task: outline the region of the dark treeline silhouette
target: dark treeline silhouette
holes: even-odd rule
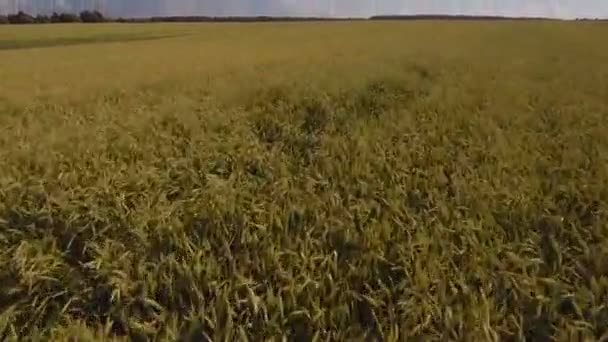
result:
[[[314,21],[343,21],[366,20],[484,20],[503,21],[516,20],[560,20],[541,17],[517,17],[495,16],[457,15],[434,15],[430,14],[412,15],[386,15],[374,16],[367,18],[339,18],[317,17],[241,16],[214,17],[208,16],[163,16],[139,18],[113,18],[105,17],[98,11],[90,11],[86,10],[79,14],[67,13],[54,13],[50,16],[42,15],[33,16],[23,12],[6,16],[0,16],[0,24],[33,24],[56,23],[93,23],[110,22],[133,23],[181,22],[291,22]],[[606,21],[601,19],[576,19],[583,21]]]
[[[79,14],[69,13],[54,13],[49,16],[40,14],[35,17],[27,13],[20,11],[20,12],[6,16],[0,16],[0,24],[37,24],[60,23],[77,23],[81,22],[86,23],[97,23],[111,21],[103,16],[99,11],[84,11]]]
[[[221,17],[199,16],[169,16],[167,17],[135,18],[130,18],[126,19],[122,18],[118,19],[119,22],[275,22],[279,21],[283,22],[288,21],[341,21],[366,20],[363,18],[334,18],[312,17],[295,17],[261,16],[225,16]]]
[[[89,23],[98,23],[107,21],[110,19],[105,18],[101,12],[97,11],[90,11],[86,10],[80,13],[80,18],[82,22]]]
[[[559,19],[554,19],[542,17],[519,17],[497,16],[466,15],[442,15],[424,14],[419,15],[387,15],[373,16],[368,19],[373,20],[557,20]]]
[[[608,18],[578,18],[574,20],[576,21],[585,22],[608,22]]]
[[[0,16],[0,24],[31,24],[54,23],[75,23],[79,22],[86,23],[115,22],[127,23],[182,22],[251,22],[304,21],[341,21],[364,20],[366,18],[338,18],[316,17],[297,17],[255,16],[228,16],[222,17],[200,16],[178,16],[131,18],[114,18],[104,17],[103,14],[97,11],[84,11],[79,14],[67,13],[54,13],[51,16],[41,15],[34,17],[24,12],[19,13],[6,16]]]
[[[35,23],[34,17],[26,13],[20,11],[16,14],[8,15],[7,19],[10,24],[30,24]]]

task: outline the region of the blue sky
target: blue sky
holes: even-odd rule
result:
[[[130,16],[174,15],[274,15],[311,16],[368,16],[376,14],[473,14],[519,16],[539,16],[569,18],[584,17],[597,17],[608,18],[608,0],[0,0],[0,13],[6,13],[15,8],[15,3],[19,3],[19,8],[31,12],[49,12],[51,5],[56,10],[74,10],[96,3],[111,15]]]

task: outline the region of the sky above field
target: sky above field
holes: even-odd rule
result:
[[[380,14],[462,14],[514,16],[533,16],[571,18],[581,17],[602,18],[608,17],[608,0],[0,0],[0,12],[9,13],[19,9],[34,13],[40,13],[65,10],[78,11],[84,8],[98,7],[108,14],[115,16],[191,15],[229,16],[264,15],[312,16],[363,17]]]

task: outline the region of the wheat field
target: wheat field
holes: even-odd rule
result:
[[[0,27],[0,340],[18,341],[177,340],[186,341],[358,341],[608,341],[608,53],[606,24],[565,22],[362,22],[331,23],[123,24],[15,26]]]

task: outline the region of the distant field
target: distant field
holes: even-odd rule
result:
[[[47,25],[0,27],[0,339],[5,340],[147,340],[287,340],[482,341],[502,340],[559,341],[608,340],[608,64],[608,26],[600,23],[419,21],[413,22]]]

